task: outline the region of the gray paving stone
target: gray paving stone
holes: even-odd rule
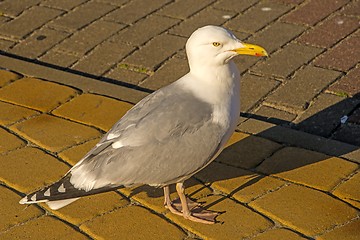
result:
[[[296,110],[301,110],[306,109],[312,99],[332,82],[342,74],[335,71],[327,70],[310,66],[308,66],[303,69],[298,71],[292,79],[287,81],[284,85],[280,87],[265,100],[277,105],[281,105],[292,108]]]
[[[12,16],[16,16],[32,6],[36,5],[42,1],[40,0],[5,0],[0,3],[0,11],[4,14]]]
[[[116,8],[115,6],[108,5],[91,1],[83,4],[73,10],[65,15],[53,21],[52,25],[56,27],[61,27],[70,30],[76,30],[81,28],[87,25],[97,19],[103,16]]]
[[[172,18],[155,15],[149,15],[146,19],[142,19],[134,24],[125,29],[121,31],[112,38],[113,41],[119,41],[128,43],[134,46],[138,46],[143,44],[152,38],[167,30],[174,25],[180,21]]]
[[[288,125],[289,124],[295,119],[297,115],[296,114],[281,110],[271,107],[263,105],[257,110],[256,110],[255,114],[265,118],[266,120],[272,123],[279,124],[281,125],[282,124]]]
[[[129,83],[134,85],[138,85],[141,82],[146,78],[149,76],[145,73],[137,72],[117,66],[109,72],[105,74],[105,76],[118,81],[123,82]]]
[[[185,21],[181,22],[181,23],[170,30],[170,33],[177,35],[188,37],[190,36],[192,32],[196,30],[197,28],[202,27],[206,25],[221,25],[227,21],[228,16],[232,17],[233,16],[235,15],[235,12],[231,12],[212,8],[205,8],[205,9],[194,15]]]
[[[44,27],[36,31],[30,36],[10,50],[10,52],[26,57],[31,58],[37,58],[62,40],[69,36],[69,33],[48,28]]]
[[[63,12],[59,10],[51,9],[44,7],[34,6],[22,14],[18,17],[0,26],[0,34],[12,37],[13,38],[22,38],[24,37],[52,19],[53,19],[63,13]]]
[[[170,2],[170,0],[154,0],[150,2],[146,0],[135,0],[129,2],[122,7],[117,9],[109,14],[104,18],[106,20],[129,24],[133,23],[140,19],[157,10],[163,6]]]
[[[278,77],[286,78],[296,70],[306,63],[310,61],[323,51],[322,49],[313,47],[300,45],[295,43],[291,43],[286,46],[280,51],[274,54],[269,58],[265,61],[258,64],[252,68],[252,71],[257,72],[268,75],[272,75]]]
[[[267,2],[262,2],[258,4],[251,8],[243,14],[239,15],[225,24],[225,26],[230,28],[230,29],[252,33],[257,31],[264,27],[268,24],[276,19],[292,8],[286,5],[281,4],[269,1]]]
[[[99,20],[100,21],[96,21],[83,29],[81,31],[77,32],[69,38],[65,40],[54,48],[59,51],[64,51],[69,53],[76,54],[80,56],[86,53],[93,48],[118,31],[122,29],[124,25],[116,23]]]
[[[79,5],[84,3],[88,0],[60,0],[62,1],[56,0],[43,0],[42,2],[41,0],[41,5],[50,7],[55,8],[57,8],[65,10],[70,10],[74,8],[75,7],[79,6]]]
[[[138,51],[135,52],[130,56],[123,61],[123,63],[146,68],[152,71],[159,67],[161,63],[165,61],[168,57],[174,54],[175,52],[184,47],[186,39],[184,38],[167,34],[163,34],[156,37],[152,40],[146,45]]]
[[[44,55],[40,57],[40,60],[44,62],[59,66],[64,67],[68,67],[75,63],[75,62],[79,60],[79,57],[74,55],[70,53],[62,52],[52,49],[49,51]]]
[[[160,10],[158,14],[159,14],[176,18],[183,19],[185,20],[197,12],[214,2],[214,0],[199,0],[195,1],[191,0],[184,0],[180,1],[176,1],[166,6],[162,9]]]

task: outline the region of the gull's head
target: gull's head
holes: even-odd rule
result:
[[[231,59],[237,55],[267,56],[266,50],[259,46],[251,44],[244,43],[237,39],[235,35],[230,31],[224,28],[216,26],[205,26],[194,31],[186,43],[186,49],[187,55],[189,60],[190,68],[195,67],[195,65],[202,66],[210,66],[223,65],[228,63]]]

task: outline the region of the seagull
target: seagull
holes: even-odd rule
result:
[[[124,187],[128,187],[146,184],[155,187],[162,187],[164,192],[164,206],[172,212],[192,221],[208,224],[213,224],[218,213],[203,209],[200,205],[186,197],[185,192],[184,181],[188,179],[211,163],[220,153],[236,127],[240,113],[240,74],[232,58],[238,55],[267,56],[265,49],[259,46],[242,42],[230,31],[222,27],[209,25],[198,29],[188,38],[186,45],[186,50],[190,71],[185,75],[173,83],[158,90],[144,98],[125,114],[81,160],[75,165],[58,181],[21,199],[19,204],[30,204],[44,202],[52,209],[57,210],[85,196],[113,190]],[[172,201],[170,197],[169,185],[175,184],[179,199]]]

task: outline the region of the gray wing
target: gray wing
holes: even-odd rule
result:
[[[127,186],[135,184],[164,185],[189,177],[207,164],[217,152],[222,138],[226,130],[211,121],[213,109],[211,105],[200,100],[191,93],[179,88],[172,84],[148,96],[136,105],[121,119],[114,126],[92,150],[76,165],[68,172],[72,175],[70,181],[76,188],[83,189],[88,191],[106,186],[123,185]]]

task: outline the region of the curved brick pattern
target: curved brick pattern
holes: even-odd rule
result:
[[[48,111],[58,106],[66,101],[72,97],[76,95],[77,91],[71,88],[67,87],[57,84],[41,80],[34,78],[24,78],[5,87],[0,89],[0,99],[4,101],[13,103],[30,108],[42,111]]]
[[[273,226],[273,223],[269,221],[260,215],[252,211],[248,208],[229,199],[222,196],[209,196],[211,197],[201,198],[208,210],[225,212],[216,218],[223,224],[208,225],[190,222],[179,216],[170,213],[165,215],[170,219],[184,228],[205,239],[216,239],[220,240],[225,239],[241,239],[263,231]]]
[[[258,211],[278,221],[284,225],[289,227],[306,235],[311,236],[318,235],[335,226],[341,225],[358,216],[359,212],[346,204],[318,191],[294,185],[290,185],[282,188],[277,191],[268,194],[261,198],[256,200],[249,205]]]
[[[149,211],[143,208],[136,206],[128,206],[130,207],[122,208],[94,219],[80,226],[80,228],[91,236],[96,239],[130,239],[134,238],[139,239],[149,239],[149,237],[156,239],[183,239],[186,235],[172,224],[170,224],[163,219],[153,214]],[[128,218],[124,218],[123,216],[129,216]],[[116,222],[115,226],[112,224]]]
[[[335,229],[323,235],[318,238],[320,240],[335,240],[342,239],[351,240],[355,240],[359,239],[360,220],[358,218],[357,220]]]
[[[69,170],[69,167],[55,158],[36,148],[28,147],[13,151],[6,155],[0,155],[0,180],[6,184],[24,193],[29,193],[51,183],[52,183],[59,179],[65,173]]]
[[[254,238],[250,238],[253,240],[303,240],[308,238],[304,238],[293,232],[289,230],[285,229],[274,229],[265,232],[259,235]]]
[[[18,121],[20,121],[29,117],[39,114],[37,111],[32,110],[22,107],[8,103],[0,101],[0,112],[2,113],[0,116],[0,124],[3,125],[7,125],[12,124]]]
[[[1,70],[0,68],[0,87],[1,87],[5,85],[11,81],[17,80],[17,79],[21,78],[21,76],[17,74],[6,70]]]
[[[18,227],[11,229],[0,236],[5,238],[3,239],[25,239],[30,237],[34,239],[41,239],[45,237],[51,239],[58,239],[81,240],[85,240],[89,238],[64,223],[50,216],[46,216],[28,222]],[[39,226],[42,228],[39,231]]]
[[[107,131],[134,105],[125,102],[121,102],[113,99],[97,95],[89,94],[84,94],[80,96],[75,98],[71,101],[63,105],[57,109],[53,111],[53,114],[74,120],[88,125],[92,125],[100,128]]]
[[[42,215],[43,211],[39,210],[36,206],[30,206],[25,210],[24,206],[17,204],[13,204],[19,201],[20,196],[8,189],[0,185],[0,196],[1,202],[0,209],[2,217],[0,219],[0,237],[2,232],[14,226],[27,221],[31,219]]]
[[[338,186],[332,193],[345,201],[349,202],[349,203],[358,208],[360,208],[360,193],[358,190],[358,186],[360,186],[360,173],[358,172],[348,180]]]
[[[83,142],[89,139],[98,137],[102,134],[93,128],[69,121],[56,117],[48,115],[41,115],[36,117],[17,124],[11,126],[11,129],[21,135],[33,142],[44,148],[54,152],[57,152],[72,146]]]
[[[302,184],[322,190],[327,191],[331,190],[333,188],[345,178],[352,173],[358,168],[358,164],[346,161],[339,158],[328,156],[320,153],[293,147],[289,147],[280,150],[272,156],[264,161],[257,169],[257,170],[266,174],[270,174],[287,180]]]
[[[25,145],[25,142],[20,139],[14,135],[1,128],[0,129],[0,154],[7,152],[14,149],[19,148]]]

